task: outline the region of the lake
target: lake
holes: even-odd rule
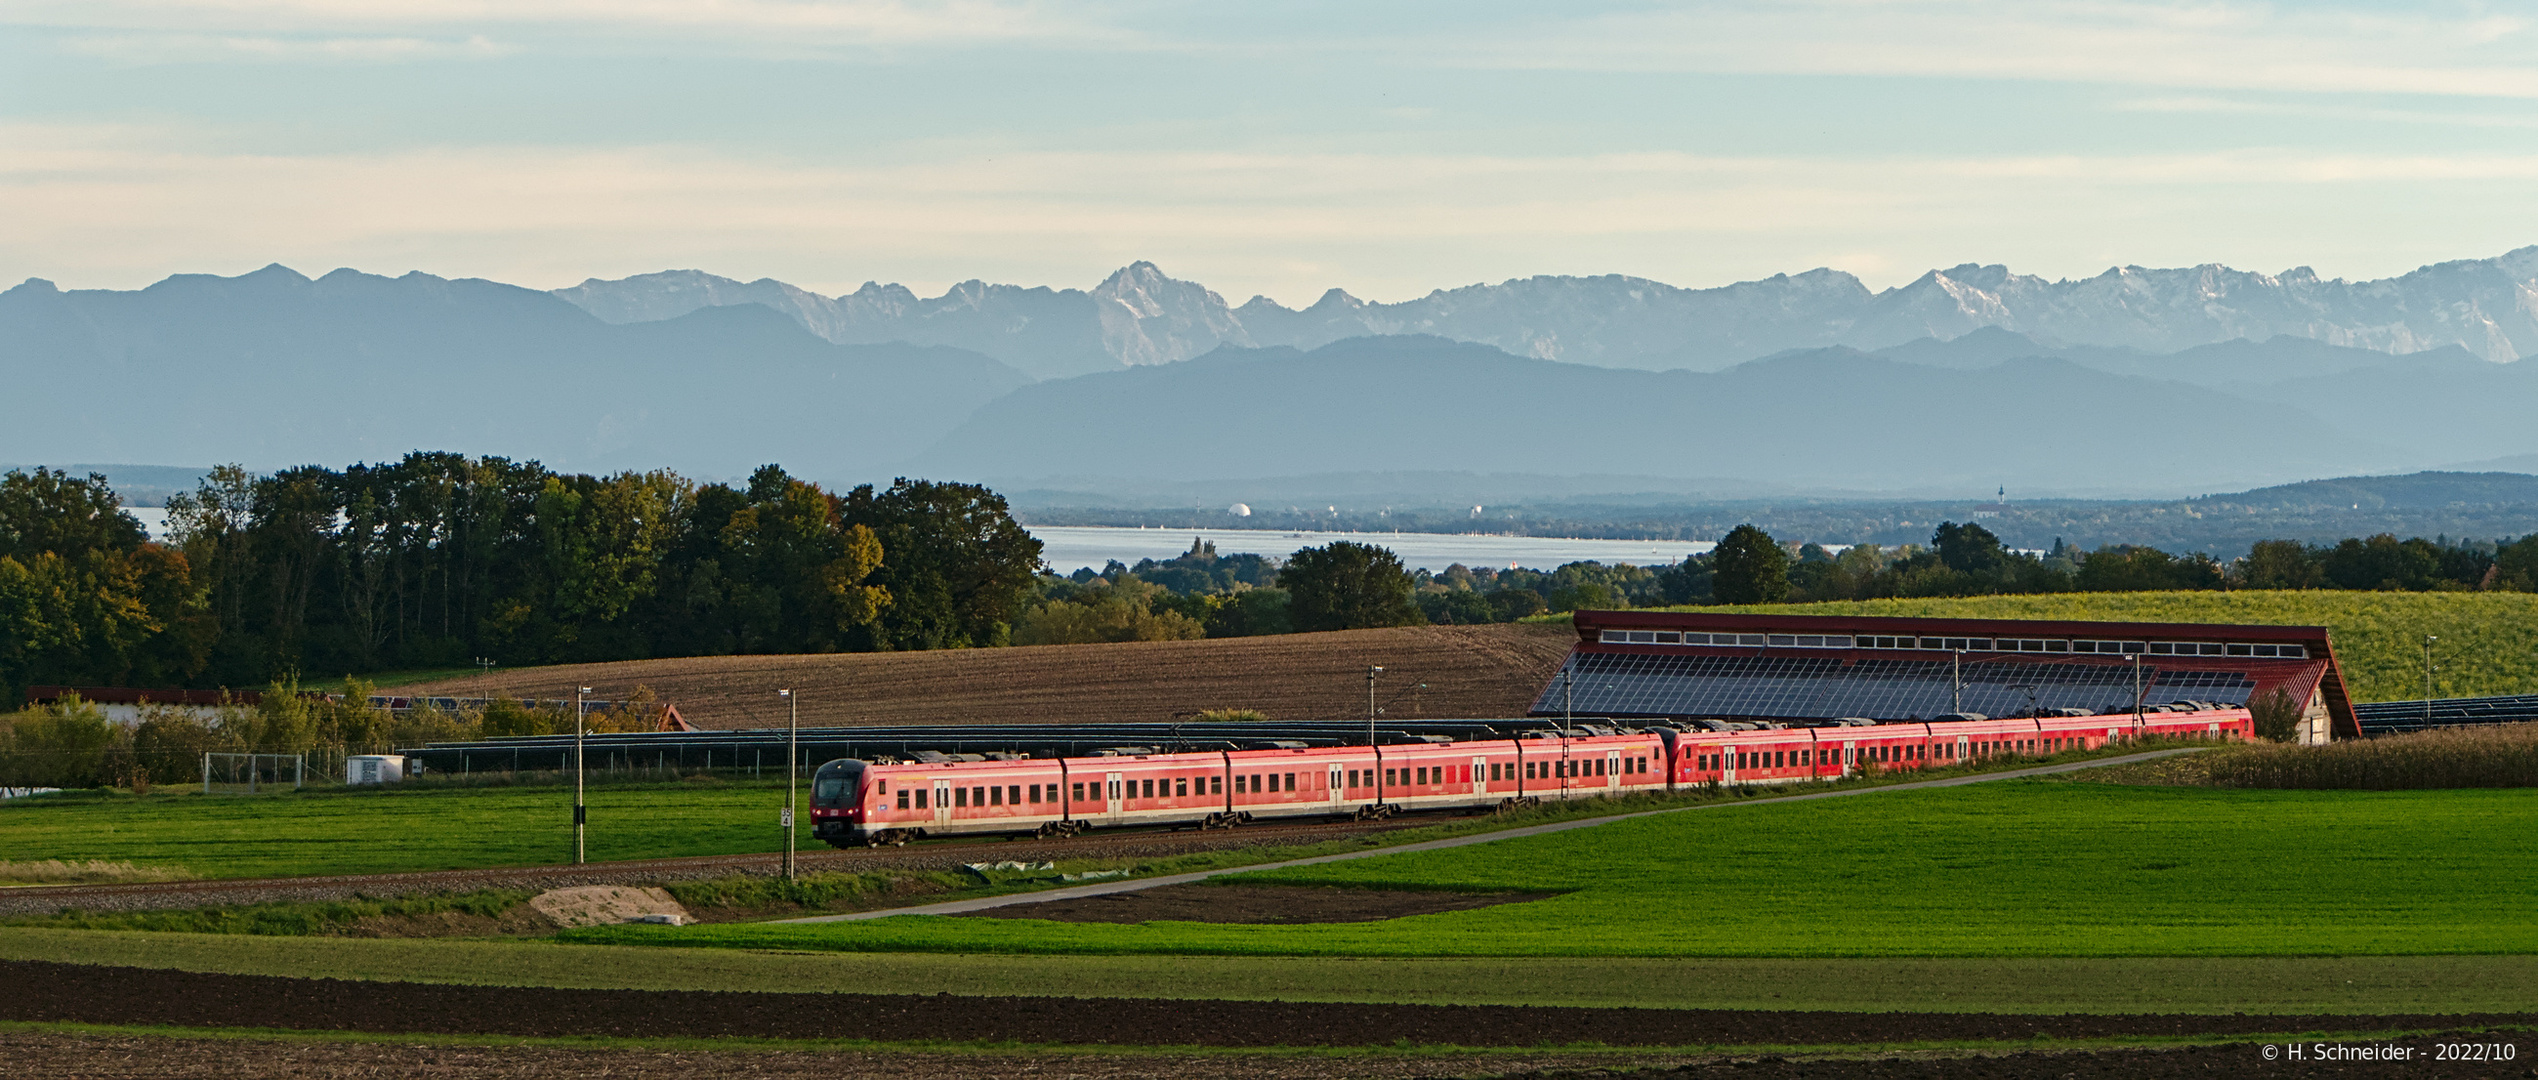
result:
[[[1408,568],[1439,572],[1452,565],[1549,569],[1575,560],[1653,566],[1678,563],[1691,554],[1709,551],[1715,544],[1707,541],[1643,541],[1422,533],[1288,532],[1269,530],[1144,528],[1087,526],[1025,526],[1044,546],[1044,560],[1062,574],[1084,566],[1098,570],[1113,558],[1132,567],[1142,558],[1168,559],[1188,551],[1194,537],[1215,541],[1219,555],[1250,553],[1284,557],[1301,548],[1345,540],[1390,548]],[[165,510],[161,508],[128,508],[155,537],[165,538]]]
[[[1098,570],[1114,559],[1131,566],[1146,558],[1165,560],[1187,552],[1194,538],[1213,541],[1220,556],[1247,553],[1286,557],[1301,548],[1343,540],[1389,548],[1409,567],[1438,572],[1455,563],[1476,567],[1549,569],[1572,561],[1594,561],[1651,566],[1678,563],[1691,554],[1707,552],[1715,545],[1707,541],[1644,541],[1423,533],[1289,532],[1266,530],[1141,528],[1086,526],[1025,526],[1044,546],[1044,560],[1062,575],[1082,566]]]

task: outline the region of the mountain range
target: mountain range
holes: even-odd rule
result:
[[[488,281],[336,270],[315,280],[278,265],[234,278],[181,274],[139,291],[63,290],[37,279],[0,293],[0,383],[12,390],[0,461],[244,462],[256,468],[387,459],[419,447],[534,459],[575,471],[670,467],[698,477],[736,477],[769,460],[834,483],[924,475],[1097,500],[1111,493],[1316,476],[1490,477],[1488,486],[1553,492],[1589,477],[1599,490],[1725,495],[1964,493],[2006,485],[2034,494],[2164,497],[2333,476],[2450,467],[2499,472],[2538,467],[2538,360],[2496,361],[2529,340],[2536,248],[2357,285],[2222,271],[2120,271],[2074,284],[1959,268],[1878,294],[1831,270],[1695,292],[1623,278],[1534,278],[1377,306],[1334,293],[1301,313],[1258,299],[1239,307],[1139,262],[1090,292],[968,284],[930,301],[891,285],[839,297],[680,272],[545,292]],[[1913,301],[1930,282],[1954,308]]]
[[[746,283],[689,269],[586,282],[555,294],[614,324],[657,321],[714,305],[761,304],[785,313],[814,333],[837,343],[911,342],[971,348],[1041,379],[1189,359],[1221,346],[1313,348],[1351,337],[1422,334],[1492,346],[1515,355],[1612,367],[1709,371],[1790,349],[1844,346],[1869,350],[1996,327],[2057,345],[2116,347],[2160,355],[2227,341],[2291,337],[2402,355],[2454,345],[2488,361],[2511,361],[2538,350],[2538,245],[2492,258],[2443,262],[2379,281],[2324,280],[2306,266],[2271,275],[2213,265],[2166,269],[2120,266],[2086,279],[2050,281],[1995,265],[1966,264],[1927,272],[1907,284],[1873,292],[1851,274],[1824,268],[1713,288],[1690,289],[1630,276],[1539,276],[1437,291],[1398,303],[1368,302],[1334,288],[1300,311],[1258,296],[1236,307],[1200,284],[1174,279],[1146,261],[1120,269],[1090,291],[964,282],[929,300],[898,284],[870,284],[833,298],[767,278]]]
[[[938,346],[831,344],[764,306],[712,307],[656,322],[612,326],[545,292],[479,280],[449,280],[416,273],[392,279],[341,269],[314,280],[277,265],[234,278],[179,274],[140,291],[60,290],[39,279],[0,293],[0,383],[11,390],[11,407],[0,429],[0,461],[244,462],[256,467],[393,459],[416,447],[529,458],[585,470],[670,467],[705,476],[739,476],[771,460],[808,475],[851,475],[875,462],[899,459],[1029,378],[981,354]]]

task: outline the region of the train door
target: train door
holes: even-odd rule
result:
[[[1475,795],[1487,795],[1488,757],[1476,756],[1469,759],[1471,773],[1469,777],[1469,791]]]
[[[951,824],[952,786],[950,782],[945,780],[935,780],[933,784],[933,823],[939,827],[947,827]]]
[[[1340,809],[1346,800],[1346,793],[1343,785],[1344,777],[1343,770],[1337,765],[1330,765],[1327,770],[1327,780],[1326,797],[1331,809],[1335,810]]]
[[[1842,745],[1841,752],[1841,769],[1839,775],[1848,776],[1857,763],[1858,757],[1857,741],[1845,741]]]
[[[1122,772],[1105,772],[1105,813],[1115,818],[1122,813],[1124,806]]]
[[[1608,789],[1614,789],[1619,787],[1623,779],[1622,763],[1623,757],[1620,750],[1608,750],[1606,758],[1606,768],[1602,786]]]
[[[1720,746],[1720,762],[1723,782],[1733,783],[1736,779],[1737,767],[1742,757],[1742,747],[1732,746]]]

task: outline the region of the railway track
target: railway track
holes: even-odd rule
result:
[[[603,863],[310,877],[0,888],[0,916],[46,914],[63,910],[110,911],[164,910],[284,901],[325,901],[499,888],[546,889],[585,885],[644,884],[718,877],[736,873],[778,873],[782,856],[769,853],[637,860]],[[902,848],[802,850],[796,860],[808,871],[957,870],[974,863],[1050,861],[1069,858],[1154,857],[1285,843],[1315,843],[1394,831],[1428,823],[1414,818],[1375,822],[1352,821],[1251,826],[1228,830],[1146,830],[1098,833],[1067,838],[921,842]]]

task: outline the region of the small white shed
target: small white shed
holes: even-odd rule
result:
[[[345,760],[345,782],[348,786],[387,784],[401,782],[407,770],[407,759],[400,755],[350,755]]]

